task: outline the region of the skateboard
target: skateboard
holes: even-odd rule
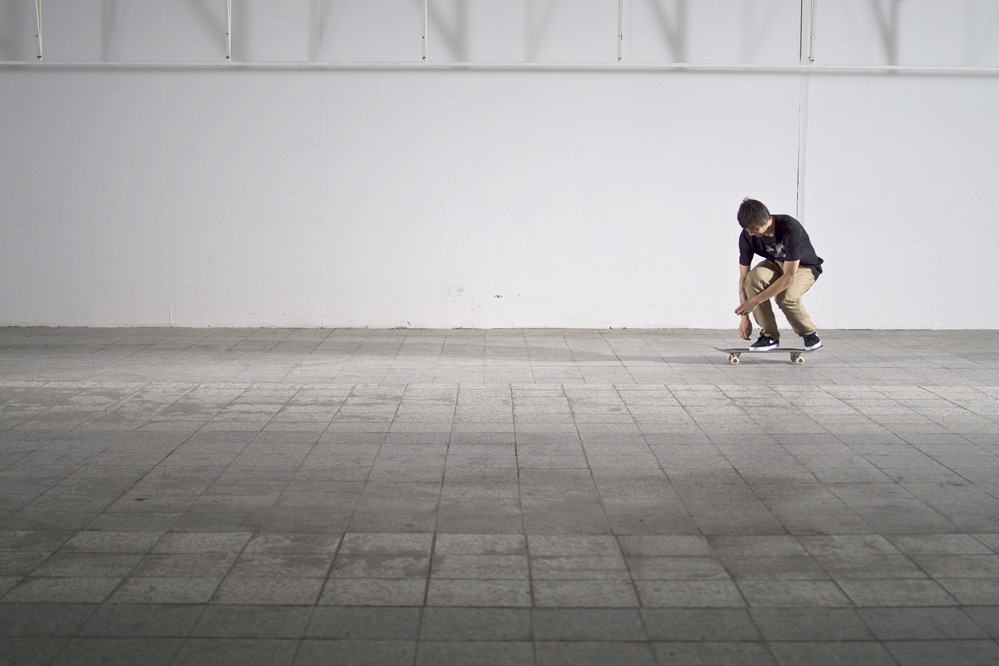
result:
[[[802,355],[819,349],[808,350],[801,348],[783,348],[779,347],[763,351],[750,351],[749,348],[721,348],[709,345],[709,347],[718,351],[728,354],[728,360],[731,365],[738,365],[740,362],[740,354],[745,353],[752,355],[774,353],[789,353],[791,362],[800,365],[804,364],[805,360]]]

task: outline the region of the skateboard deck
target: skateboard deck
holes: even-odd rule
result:
[[[740,354],[745,353],[752,355],[774,353],[789,353],[791,362],[799,365],[804,364],[805,360],[803,354],[817,351],[822,348],[810,350],[802,348],[779,347],[762,351],[751,351],[748,347],[738,348],[721,348],[709,345],[709,347],[718,351],[728,354],[728,360],[730,364],[737,365],[740,363]]]

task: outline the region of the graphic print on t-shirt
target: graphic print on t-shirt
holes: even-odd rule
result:
[[[777,261],[783,261],[785,256],[785,247],[783,242],[779,242],[771,245],[766,245],[765,247],[770,259]]]

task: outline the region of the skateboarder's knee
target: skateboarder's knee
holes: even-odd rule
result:
[[[792,309],[792,310],[796,308],[800,305],[800,298],[794,297],[785,297],[784,295],[780,295],[776,299],[780,308],[783,310]]]
[[[754,294],[762,292],[769,284],[769,278],[757,271],[751,271],[748,276],[744,284],[746,291]]]

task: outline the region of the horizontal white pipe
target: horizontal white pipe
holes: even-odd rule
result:
[[[332,69],[355,70],[499,70],[522,71],[534,70],[637,71],[716,71],[850,73],[900,72],[930,74],[999,74],[999,67],[957,67],[935,66],[778,64],[645,63],[469,62],[361,62],[273,61],[188,61],[127,61],[105,62],[0,61],[0,68],[80,69],[230,69],[235,68],[258,69]]]

